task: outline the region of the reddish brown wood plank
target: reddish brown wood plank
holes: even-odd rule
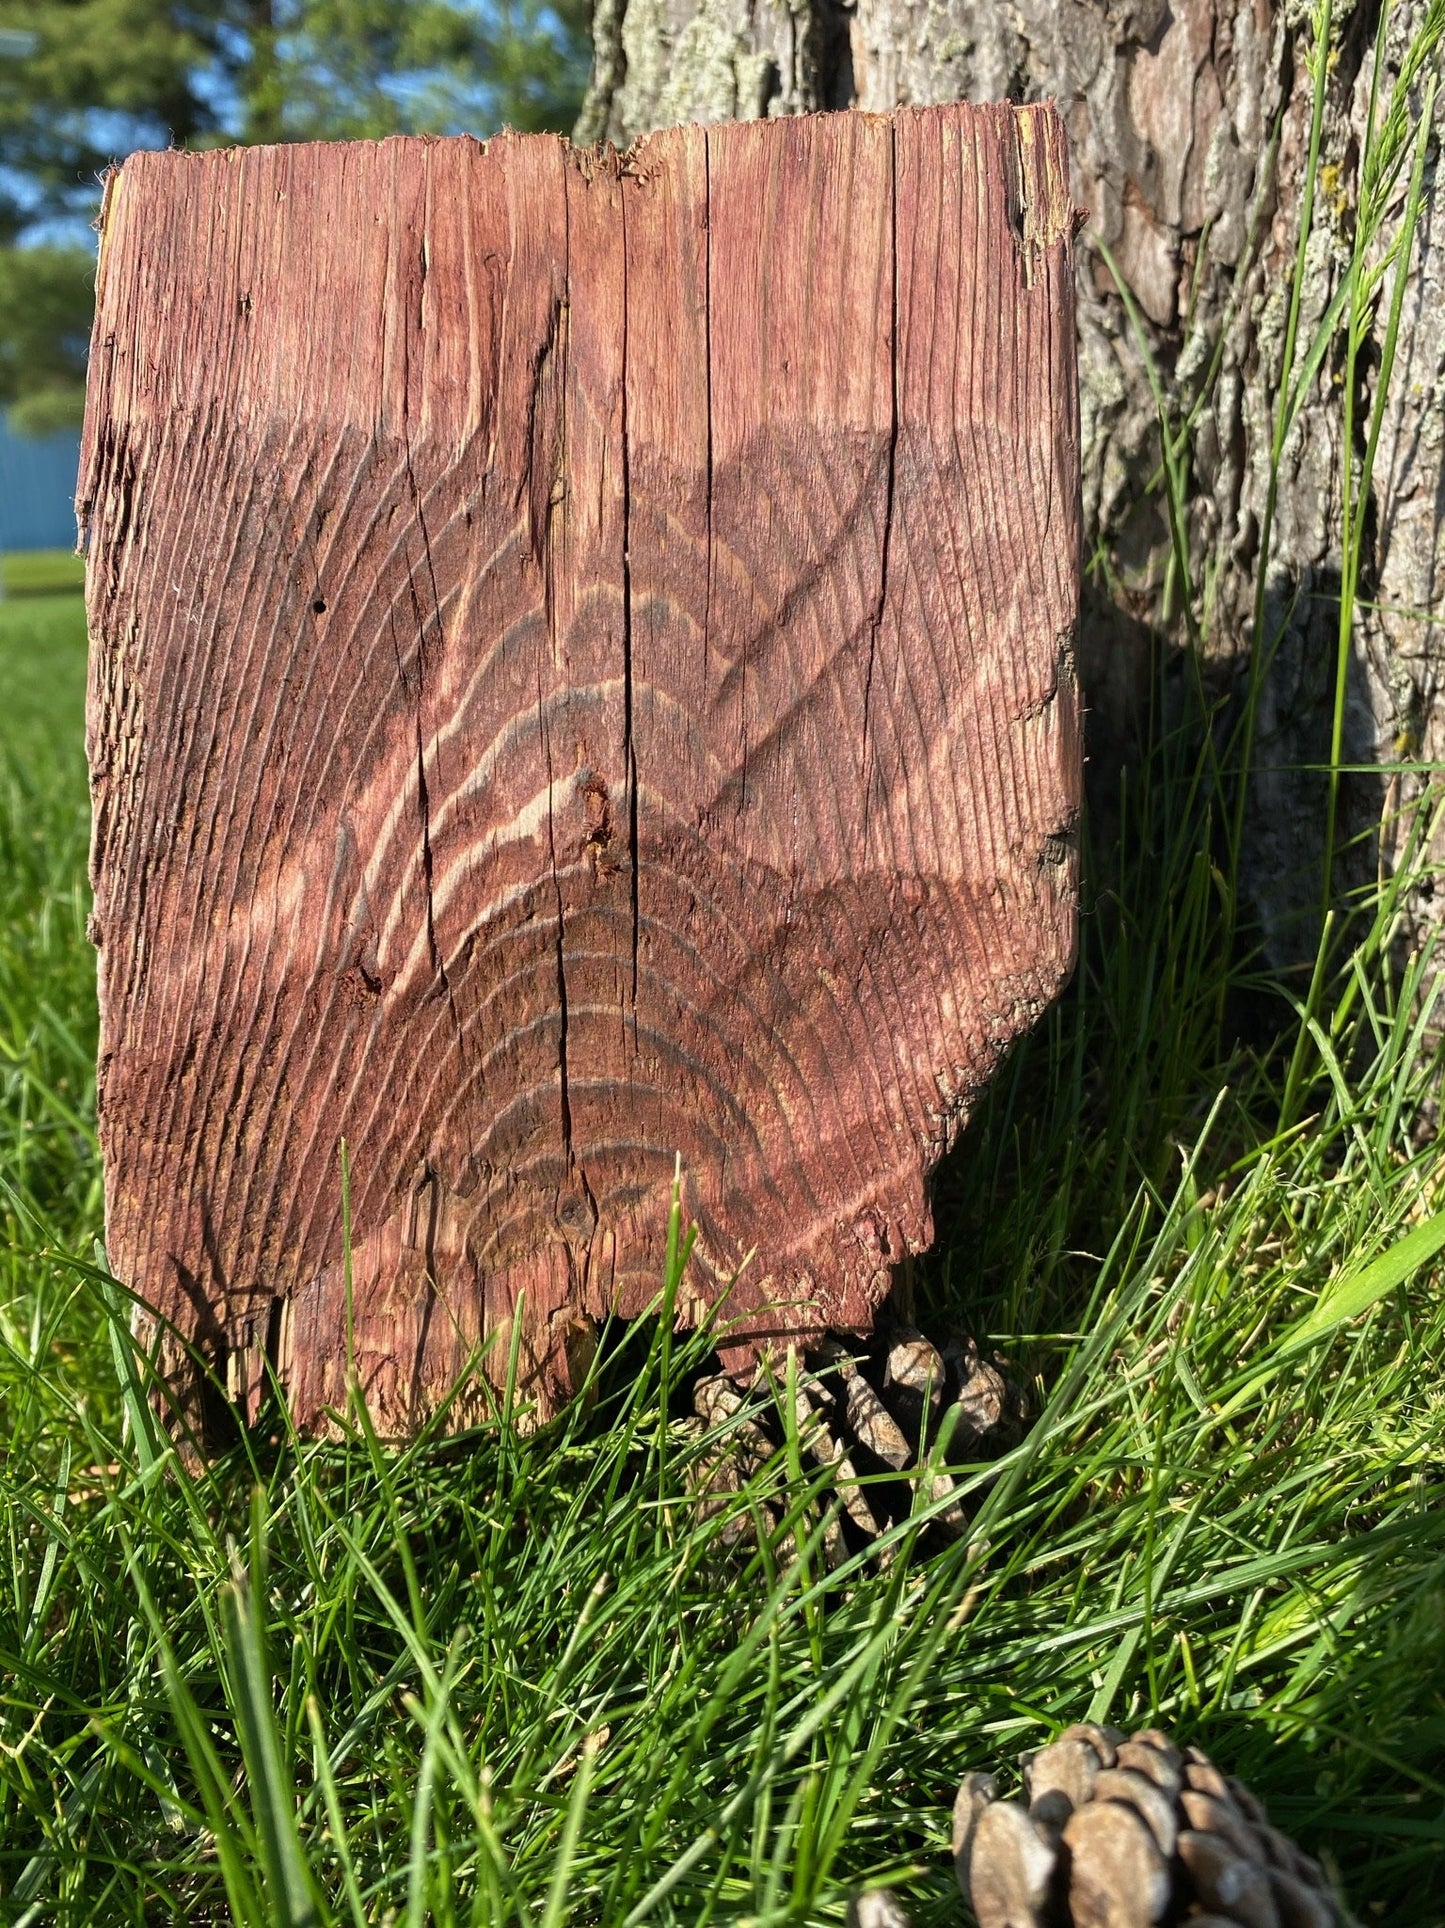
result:
[[[895,1261],[931,1238],[926,1180],[1005,1046],[1051,997],[1072,959],[1079,758],[1071,652],[1079,571],[1070,209],[1061,128],[1052,110],[962,107],[669,131],[619,160],[547,138],[421,141],[134,157],[109,194],[83,467],[93,645],[90,720],[108,1246],[116,1271],[225,1368],[235,1398],[253,1411],[268,1350],[304,1427],[344,1398],[346,1325],[338,1146],[351,1148],[355,1360],[383,1428],[414,1429],[484,1343],[495,1379],[516,1333],[524,1374],[544,1411],[566,1395],[593,1319],[642,1311],[656,1293],[675,1150],[700,1232],[693,1313],[753,1254],[729,1300],[738,1342],[869,1322]]]

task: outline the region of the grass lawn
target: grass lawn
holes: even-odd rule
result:
[[[0,553],[0,587],[7,596],[54,596],[68,591],[77,592],[83,588],[84,562],[82,557],[64,549]]]
[[[946,1849],[948,1803],[963,1770],[999,1767],[1077,1719],[1167,1723],[1255,1786],[1277,1821],[1327,1862],[1364,1921],[1445,1923],[1445,1321],[1438,972],[1400,917],[1410,862],[1337,923],[1311,987],[1274,982],[1252,948],[1234,834],[1257,681],[1239,714],[1205,714],[1203,679],[1173,678],[1120,809],[1085,822],[1085,915],[1075,982],[1005,1068],[939,1183],[940,1243],[914,1279],[922,1323],[940,1335],[961,1320],[1005,1349],[1033,1390],[1034,1425],[1004,1460],[955,1468],[973,1516],[969,1538],[936,1552],[907,1520],[890,1549],[826,1573],[820,1540],[836,1496],[791,1447],[789,1534],[729,1549],[729,1515],[699,1516],[677,1382],[696,1345],[640,1320],[609,1358],[594,1400],[525,1439],[503,1416],[461,1438],[382,1448],[355,1403],[342,1441],[253,1440],[202,1470],[181,1463],[153,1419],[124,1296],[105,1273],[93,1113],[94,971],[84,932],[83,614],[65,593],[0,602],[0,1914],[16,1924],[655,1924],[839,1922],[860,1880],[894,1881],[920,1925],[960,1919]],[[1345,664],[1367,516],[1348,528],[1339,643]],[[1187,527],[1185,426],[1165,419],[1174,527]],[[1358,295],[1377,233],[1362,219],[1351,243]],[[1310,386],[1330,347],[1289,338]],[[1176,548],[1181,605],[1205,608]],[[745,1512],[773,1476],[766,1466],[730,1509]],[[1281,446],[1294,393],[1287,368],[1278,401]]]
[[[1426,1101],[1437,1066],[1417,1020],[1429,973],[1391,974],[1388,901],[1363,921],[1348,974],[1297,1064],[1292,1118],[1280,1119],[1297,1026],[1287,1003],[1220,950],[1219,882],[1204,859],[1212,827],[1174,740],[1145,763],[1127,836],[1090,862],[1113,886],[1092,899],[1076,984],[1012,1063],[945,1178],[941,1250],[919,1273],[927,1322],[983,1321],[1031,1378],[1042,1417],[1007,1461],[970,1471],[977,1526],[970,1546],[822,1575],[816,1536],[828,1482],[797,1481],[801,1559],[728,1552],[684,1496],[689,1439],[668,1415],[658,1334],[636,1328],[594,1408],[529,1441],[502,1425],[390,1453],[358,1425],[350,1444],[257,1446],[198,1474],[179,1466],[149,1419],[122,1315],[91,1255],[101,1224],[92,1116],[93,974],[84,935],[83,629],[78,598],[0,605],[0,1216],[0,1457],[5,1539],[0,1601],[0,1873],[11,1918],[35,1922],[839,1920],[852,1882],[892,1870],[921,1922],[957,1919],[945,1855],[946,1805],[964,1768],[1001,1762],[1081,1716],[1171,1723],[1254,1782],[1280,1821],[1337,1868],[1364,1919],[1445,1920],[1445,1508],[1445,1309],[1430,1254],[1442,1152]],[[1250,1051],[1219,1018],[1240,995],[1252,1001]]]

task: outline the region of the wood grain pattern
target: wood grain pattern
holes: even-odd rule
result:
[[[269,1355],[305,1428],[344,1400],[346,1336],[339,1143],[351,1152],[354,1355],[380,1427],[414,1430],[482,1348],[498,1379],[512,1345],[543,1413],[566,1396],[595,1319],[641,1313],[656,1296],[675,1151],[700,1235],[688,1317],[744,1267],[727,1303],[733,1344],[869,1324],[897,1259],[931,1240],[927,1180],[1008,1042],[1045,1007],[1073,958],[1079,745],[1072,657],[1080,549],[1070,207],[1062,129],[1052,108],[958,107],[666,131],[621,158],[537,136],[136,155],[108,193],[82,473],[92,646],[89,719],[108,1248],[115,1271],[224,1370],[234,1400],[254,1414]],[[476,1414],[480,1387],[451,1407],[452,1425]]]

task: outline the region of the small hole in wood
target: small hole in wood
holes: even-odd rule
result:
[[[312,601],[312,610],[314,614],[319,615],[325,614],[327,609],[326,601],[322,598],[318,597]]]

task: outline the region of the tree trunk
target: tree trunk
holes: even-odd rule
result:
[[[1085,554],[1094,558],[1084,604],[1081,659],[1096,773],[1128,754],[1155,636],[1185,642],[1193,623],[1214,683],[1244,701],[1251,641],[1261,662],[1241,874],[1272,960],[1283,967],[1311,957],[1320,927],[1336,684],[1346,439],[1343,353],[1327,354],[1282,456],[1266,566],[1261,573],[1275,419],[1306,186],[1315,24],[1294,0],[855,0],[597,0],[595,77],[577,135],[624,142],[667,122],[966,99],[1058,97],[1072,140],[1075,198],[1093,214],[1078,260]],[[1445,595],[1445,246],[1441,209],[1430,210],[1442,111],[1424,171],[1427,199],[1403,299],[1400,352],[1365,511],[1359,611],[1346,666],[1340,750],[1344,764],[1445,756],[1445,625],[1426,619]],[[1338,0],[1325,96],[1317,189],[1303,275],[1296,367],[1346,273],[1357,214],[1380,0]],[[1421,795],[1420,776],[1394,780],[1346,779],[1341,787],[1336,890],[1392,854],[1396,806]],[[1181,536],[1195,590],[1187,611],[1171,561],[1156,410],[1141,342],[1155,360],[1170,409],[1193,417],[1185,454],[1189,502]],[[1367,319],[1354,382],[1350,472],[1358,477],[1392,285],[1388,276]],[[1389,20],[1379,81],[1381,106],[1427,18],[1427,0],[1401,0]],[[1403,179],[1371,256],[1377,260],[1398,227]],[[1137,308],[1136,336],[1105,256],[1108,251]]]

